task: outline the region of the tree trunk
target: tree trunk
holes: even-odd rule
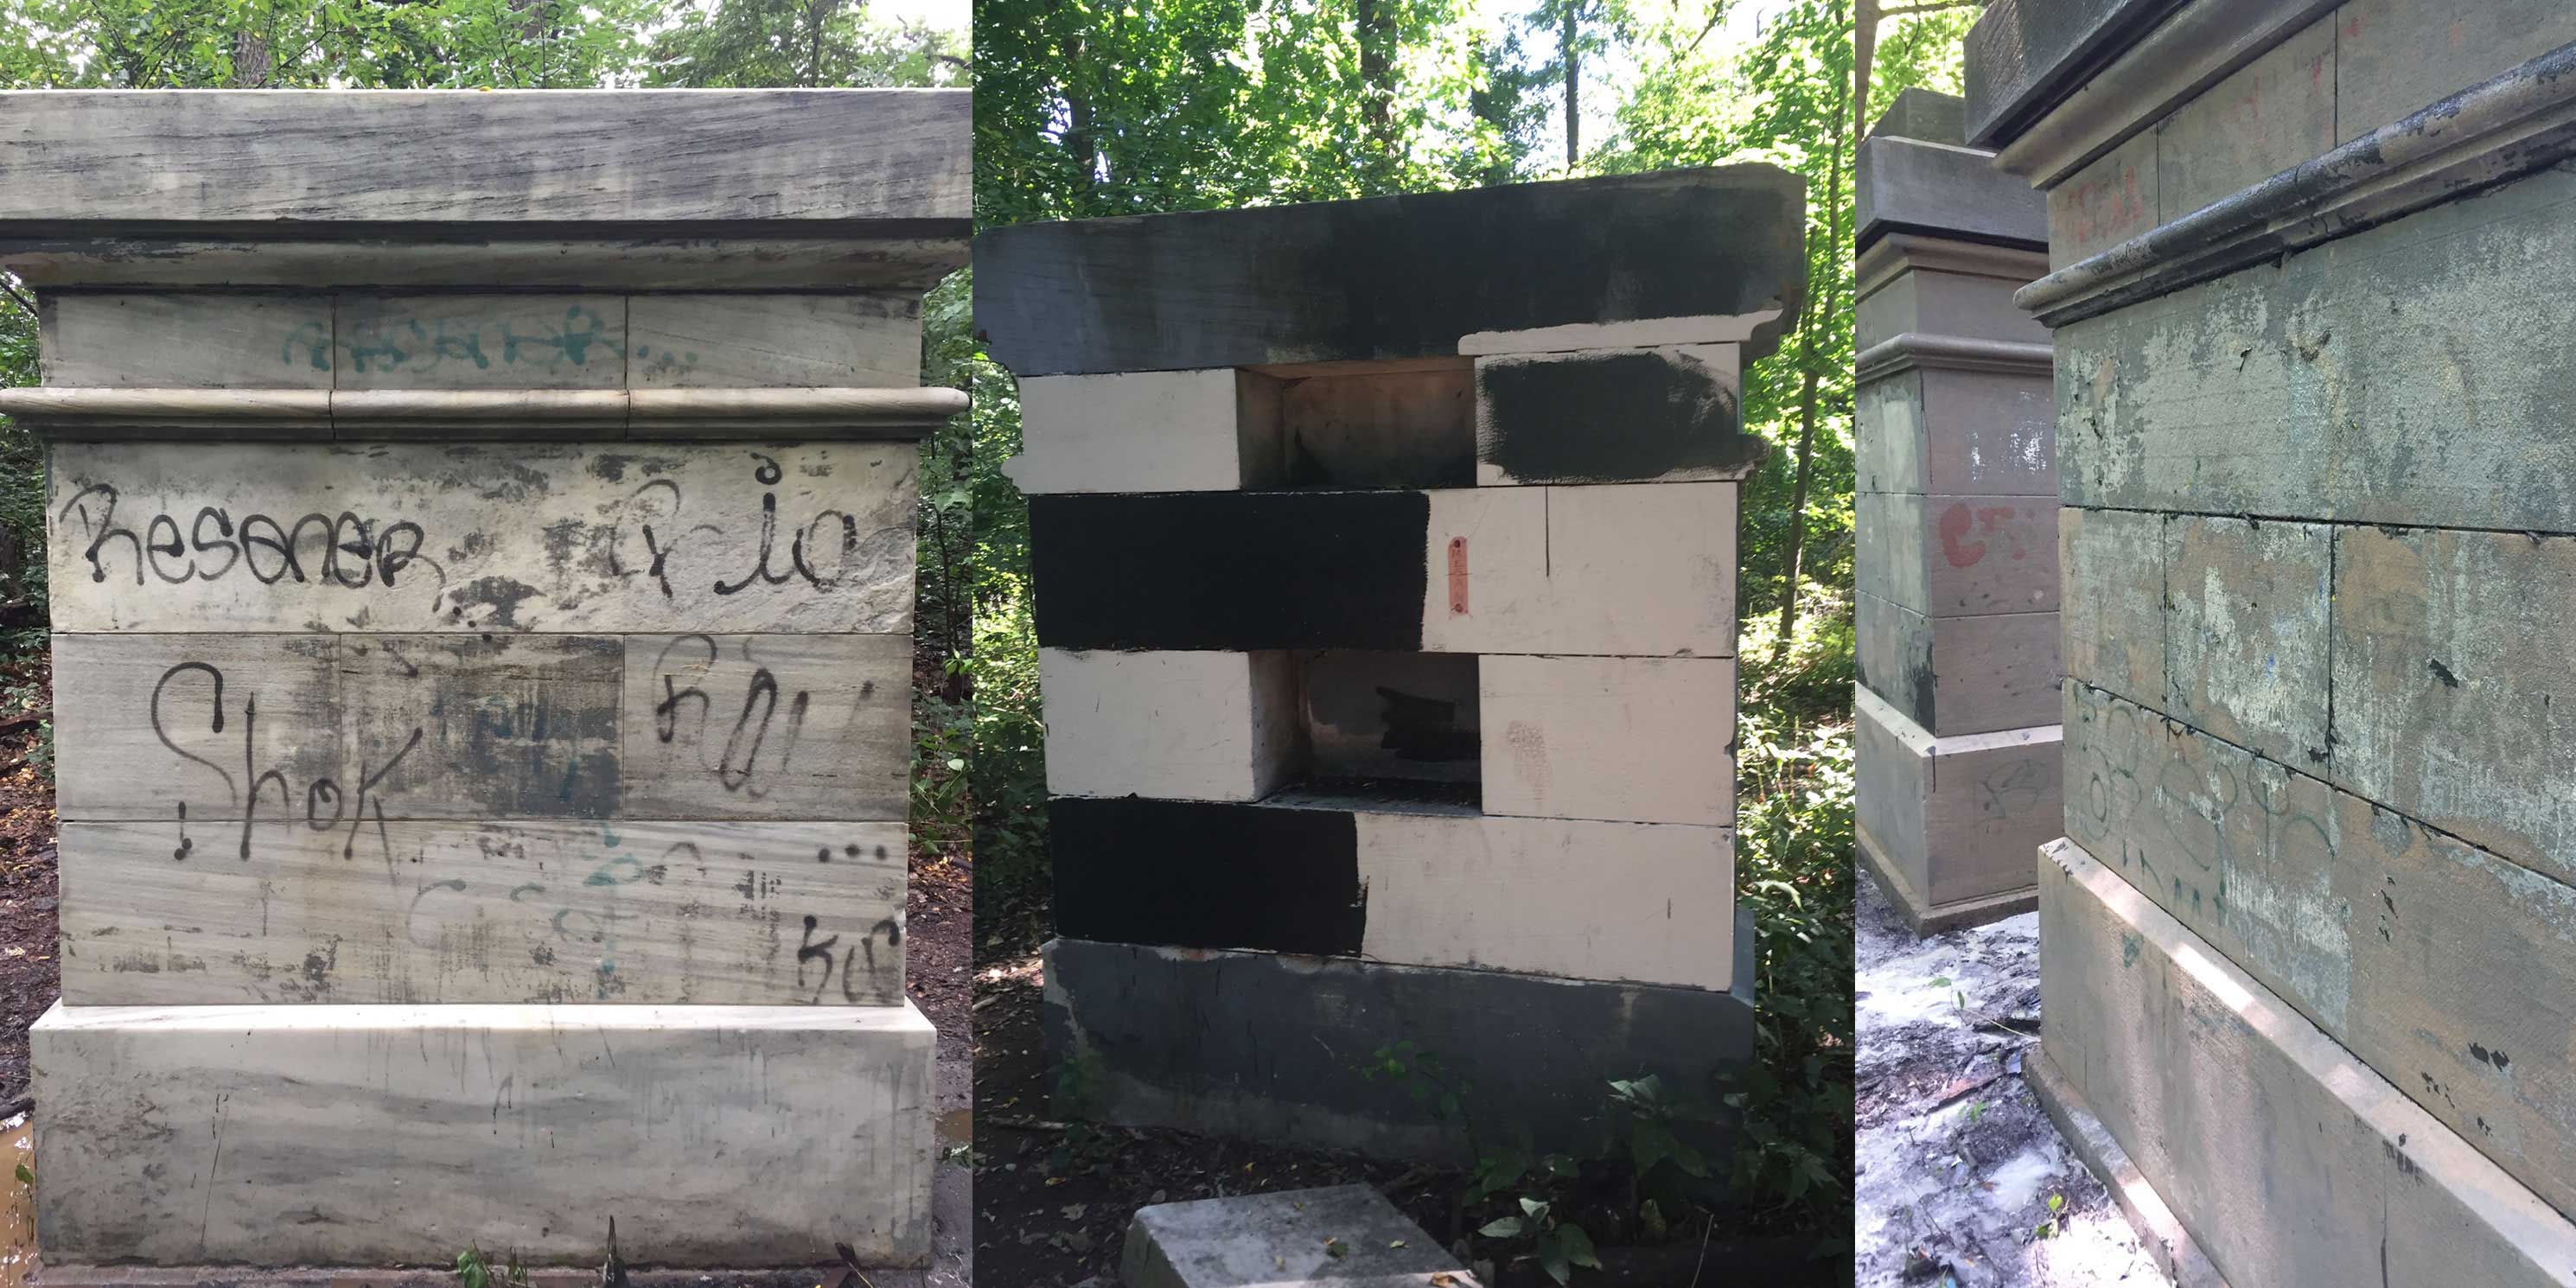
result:
[[[1392,17],[1382,0],[1354,0],[1355,22],[1363,96],[1363,119],[1366,136],[1384,163],[1382,178],[1392,180],[1401,149],[1395,136],[1392,106],[1395,95],[1392,48],[1395,42]],[[1371,184],[1372,190],[1385,186],[1383,182]]]
[[[230,88],[265,88],[273,70],[273,55],[267,38],[245,30],[235,32],[232,55],[232,72],[228,83]]]
[[[1829,228],[1826,251],[1826,285],[1821,305],[1802,319],[1802,368],[1801,428],[1790,512],[1790,528],[1785,555],[1785,580],[1772,659],[1775,666],[1785,657],[1792,641],[1799,599],[1806,505],[1812,476],[1814,431],[1819,409],[1819,332],[1829,326],[1839,304],[1841,233],[1840,188],[1848,118],[1839,110],[1834,114],[1826,194]]]
[[[1562,19],[1561,50],[1564,68],[1566,165],[1569,172],[1575,168],[1580,156],[1579,86],[1580,80],[1579,26],[1580,18],[1580,0],[1568,0]]]

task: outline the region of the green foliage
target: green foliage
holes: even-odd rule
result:
[[[707,87],[939,87],[965,84],[969,69],[961,33],[877,20],[861,0],[721,0],[712,6],[681,6],[677,23],[653,38],[645,84]]]
[[[494,1267],[485,1253],[477,1245],[460,1252],[456,1258],[455,1272],[463,1288],[528,1288],[529,1280],[517,1254],[513,1252],[503,1266]]]
[[[12,0],[14,22],[0,25],[0,85],[21,88],[305,88],[351,86],[386,88],[548,88],[635,84],[644,31],[661,19],[660,0],[418,0],[407,4],[369,0]]]

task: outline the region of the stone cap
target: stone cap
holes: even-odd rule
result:
[[[1994,148],[2084,81],[2098,64],[2120,52],[2131,40],[2186,4],[2188,0],[1992,0],[1965,38],[1965,142]],[[2208,8],[2225,9],[2217,0],[2204,0]]]
[[[2047,199],[2020,180],[1993,167],[1993,152],[1888,132],[1893,109],[1858,147],[1856,159],[1856,246],[1865,249],[1890,233],[1905,232],[2043,250],[2047,244]]]
[[[961,261],[971,220],[971,113],[967,90],[649,90],[412,91],[19,91],[0,94],[0,261],[40,284],[310,285],[448,278],[494,246],[496,265],[535,262],[584,283],[622,275],[649,284],[652,264],[669,256],[703,263],[736,246],[726,265],[744,286],[761,286],[764,258],[738,249],[772,236],[805,243],[778,285],[929,283]],[[444,260],[415,274],[400,265],[415,244]],[[496,266],[482,280],[520,280]],[[886,246],[881,254],[853,254],[857,244]],[[817,281],[816,259],[837,266]]]
[[[1803,180],[1771,165],[1742,165],[1277,207],[1027,224],[985,232],[976,239],[976,316],[994,356],[1022,376],[1457,356],[1468,335],[1683,318],[1711,320],[1711,339],[1741,340],[1746,361],[1768,354],[1799,305],[1805,280]]]
[[[1901,91],[1868,131],[1867,138],[1897,137],[1960,146],[1965,144],[1964,99],[1916,85]]]

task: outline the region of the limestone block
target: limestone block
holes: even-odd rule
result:
[[[1482,724],[1483,808],[1488,814],[1725,826],[1734,822],[1735,665],[1727,658],[1619,658],[1494,655],[1479,663],[1479,713]]]
[[[1655,482],[1695,479],[1740,479],[1758,467],[1767,452],[1767,441],[1742,429],[1739,346],[1725,344],[1483,357],[1475,363],[1477,484]]]
[[[920,300],[896,291],[820,294],[641,294],[628,297],[628,386],[638,388],[787,387],[910,387],[920,384],[922,370]]]
[[[2062,268],[2141,235],[2158,225],[2160,208],[2158,139],[2153,131],[2142,131],[2048,191],[2050,268]]]
[[[2346,0],[2336,11],[2336,143],[2351,140],[2576,39],[2576,14],[2551,0],[2489,0],[2475,5],[2421,6],[2390,0]]]
[[[2051,1005],[2044,1053],[2090,1105],[2230,1283],[2303,1288],[2371,1282],[2427,1288],[2449,1284],[2566,1285],[2576,1280],[2576,1227],[2265,988],[2072,842],[2058,842],[2041,863],[2041,949]],[[2299,1220],[2245,1219],[2250,1213],[2303,1213]]]
[[[1911,263],[1871,290],[1867,287],[1855,306],[1856,341],[1862,351],[1901,333],[1965,336],[2025,343],[2047,343],[2049,333],[2031,315],[2012,303],[2013,293],[2045,272],[2045,262],[2033,251],[2026,272],[2009,275],[1940,270]]]
[[[1425,552],[1426,581],[1421,648],[1441,652],[1733,657],[1736,643],[1737,483],[1716,481],[1660,485],[1482,489],[1433,492]]]
[[[909,806],[912,639],[893,635],[694,635],[626,637],[622,707],[618,709],[622,813],[629,817],[740,818],[903,818]]]
[[[2330,150],[2335,145],[2337,105],[2336,16],[2326,14],[2172,111],[2154,130],[2160,219],[2170,222]]]
[[[2164,600],[2172,546],[2165,514],[2086,509],[2067,506],[2060,513],[2061,567],[2064,587],[2060,613],[2063,630],[2062,665],[2065,676],[2146,704],[2162,703],[2167,692],[2167,624]]]
[[[1005,470],[1023,493],[1221,491],[1272,485],[1282,469],[1276,432],[1278,385],[1260,373],[1221,369],[1032,377],[1019,380],[1024,445]]]
[[[1727,828],[1490,816],[1462,807],[1346,795],[1288,793],[1259,804],[1059,797],[1049,803],[1057,930],[1085,940],[1243,950],[1721,989],[1733,984],[1733,832]]]
[[[903,818],[909,720],[908,636],[574,636],[153,634],[56,637],[56,700],[88,716],[59,748],[59,807],[66,818],[228,822],[245,839],[259,821],[362,834],[380,818]],[[236,841],[211,834],[201,840],[217,853],[237,850]]]
[[[262,387],[327,389],[335,376],[332,301],[325,294],[143,293],[47,291],[39,302],[43,324],[43,382],[50,385],[114,387]]]
[[[282,821],[260,825],[244,858],[221,829],[186,836],[169,823],[65,823],[62,835],[63,997],[74,1005],[548,1002],[899,1006],[902,1002],[905,833],[901,823],[620,822],[387,822],[358,836]]]
[[[2019,374],[1917,368],[1865,382],[1859,396],[1859,490],[1953,496],[2055,496],[2058,489],[2055,445],[2056,410],[2046,381]]]
[[[1856,597],[1857,679],[1915,724],[1940,737],[1995,732],[2049,723],[2058,717],[2060,619],[2056,612],[1931,618],[1865,593]]]
[[[1122,652],[1040,649],[1040,670],[1048,733],[1046,750],[1048,789],[1053,794],[1079,796],[1144,796],[1178,800],[1254,801],[1276,789],[1294,771],[1299,729],[1295,670],[1286,652]]]
[[[438,389],[611,389],[625,387],[628,359],[626,298],[606,295],[441,295],[343,297],[335,307],[336,332],[330,339],[340,365],[336,386],[351,390]]]
[[[1284,1284],[1333,1284],[1348,1288],[1415,1288],[1428,1282],[1478,1288],[1478,1281],[1371,1185],[1353,1185],[1285,1191],[1147,1206],[1136,1212],[1123,1240],[1120,1276],[1127,1288],[1277,1288]]]
[[[2063,834],[2060,731],[2055,724],[1994,733],[1936,739],[1866,688],[1856,689],[1857,826],[1868,835],[1864,845],[1924,910],[2023,889],[2030,884],[2029,852],[2039,843]]]
[[[1932,617],[2051,611],[2058,607],[2058,505],[2054,497],[1993,497],[1863,493],[1854,498],[1859,559],[1855,574],[1858,590]]]
[[[37,1232],[50,1262],[260,1266],[446,1264],[462,1246],[513,1250],[537,1264],[595,1264],[615,1215],[621,1253],[638,1263],[693,1267],[824,1264],[845,1241],[867,1265],[922,1265],[929,1257],[933,1030],[910,1004],[897,1007],[724,1007],[477,1005],[54,1007],[32,1029],[35,1093],[48,1108],[35,1163],[48,1189]]]
[[[2576,359],[2576,258],[2564,235],[2564,209],[2576,192],[2576,174],[2546,168],[2465,201],[2450,202],[2131,307],[2071,323],[2057,332],[2063,493],[2068,504],[2517,531],[2576,532],[2576,445],[2554,431],[2564,420],[2564,392],[2547,374]]]
[[[1736,985],[1731,991],[1562,980],[1478,970],[1434,969],[1256,953],[1204,952],[1058,938],[1044,948],[1047,1041],[1060,1061],[1082,1061],[1099,1073],[1096,1104],[1108,1122],[1181,1127],[1209,1134],[1364,1148],[1377,1157],[1454,1158],[1463,1144],[1457,1125],[1429,1120],[1398,1083],[1351,1076],[1352,1055],[1406,1040],[1434,1052],[1509,1121],[1528,1124],[1539,1149],[1565,1149],[1596,1138],[1604,1081],[1657,1068],[1673,1083],[1693,1083],[1753,1052],[1750,921],[1738,927]]]
[[[2318,525],[2176,515],[2168,524],[2168,699],[2161,708],[2199,729],[2287,764],[2314,770],[2328,762],[2328,621],[2332,598],[2331,529]]]
[[[2576,709],[2561,713],[2554,702],[2576,682],[2576,660],[2554,642],[2564,637],[2576,582],[2576,539],[2505,533],[2351,527],[2337,531],[2333,655],[2335,781],[2341,786],[2562,881],[2576,879]]]
[[[48,475],[53,622],[60,631],[666,631],[677,621],[710,631],[816,631],[906,635],[911,631],[916,454],[912,444],[851,443],[728,449],[646,446],[383,444],[286,452],[246,445],[58,443]]]

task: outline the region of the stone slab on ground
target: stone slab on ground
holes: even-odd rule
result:
[[[1476,1288],[1479,1282],[1429,1236],[1370,1185],[1349,1185],[1153,1205],[1137,1211],[1125,1240],[1121,1272],[1127,1288],[1281,1288],[1307,1284],[1337,1288]]]

